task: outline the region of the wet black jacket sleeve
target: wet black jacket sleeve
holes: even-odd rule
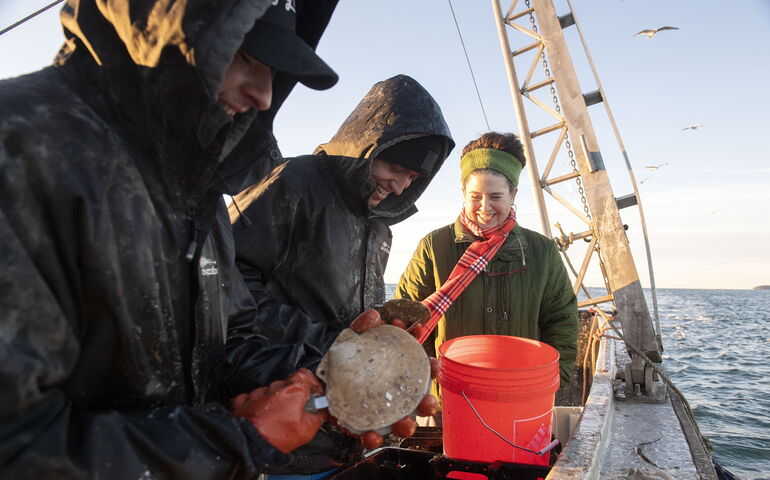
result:
[[[258,280],[251,279],[251,284],[248,290],[243,283],[243,290],[239,296],[241,304],[253,303],[253,297],[258,299],[256,306],[257,311],[240,308],[232,312],[228,329],[227,354],[227,376],[226,381],[228,392],[233,395],[267,385],[273,381],[285,378],[299,368],[305,368],[314,371],[324,354],[311,342],[291,341],[290,335],[286,335],[281,338],[268,338],[269,330],[280,331],[279,323],[286,326],[287,330],[293,329],[301,332],[313,322],[297,308],[278,302]],[[274,319],[269,327],[261,328],[261,323],[267,319]]]
[[[99,338],[81,338],[82,327],[63,313],[72,306],[71,299],[56,295],[62,291],[56,279],[43,274],[27,251],[36,247],[28,242],[21,242],[4,210],[0,211],[0,292],[0,477],[8,478],[144,478],[150,474],[153,478],[254,478],[259,471],[276,470],[294,461],[292,456],[283,454],[264,441],[247,421],[234,418],[222,404],[213,402],[200,406],[142,407],[134,403],[131,407],[120,408],[121,398],[116,398],[110,408],[89,407],[99,399],[80,399],[77,391],[64,391],[68,381],[90,349],[98,348]],[[102,318],[102,324],[109,324],[109,318]],[[52,254],[48,260],[57,261]],[[95,370],[101,365],[90,365]]]
[[[280,181],[272,181],[258,202],[246,210],[250,228],[258,228],[263,233],[254,249],[250,249],[248,259],[238,265],[245,282],[241,283],[242,291],[235,296],[239,300],[233,303],[228,329],[226,386],[232,395],[268,384],[272,381],[284,378],[299,368],[307,368],[314,371],[321,359],[328,343],[332,341],[337,332],[327,330],[324,317],[314,317],[304,312],[300,306],[292,304],[286,294],[274,283],[269,282],[254,264],[258,261],[265,265],[284,262],[292,232],[287,227],[296,223],[298,227],[313,222],[313,215],[304,208],[305,200],[294,195],[285,195],[285,185]],[[323,471],[359,460],[364,450],[360,441],[329,425],[324,425],[310,443],[299,448],[292,453],[296,460],[292,464],[272,472],[308,474]],[[263,223],[274,221],[277,228],[263,230]],[[231,205],[231,211],[237,215],[238,209]],[[272,219],[272,211],[281,218]]]
[[[311,227],[313,219],[304,199],[287,191],[287,185],[278,177],[273,181],[268,180],[266,188],[261,188],[257,201],[250,203],[248,193],[237,196],[234,201],[243,205],[243,219],[235,207],[231,205],[231,220],[236,220],[233,228],[240,242],[247,242],[251,248],[238,248],[236,264],[244,280],[245,290],[240,297],[251,297],[255,304],[256,314],[231,316],[228,328],[227,354],[228,362],[228,387],[234,391],[246,391],[286,376],[299,368],[307,368],[314,371],[327,347],[337,333],[327,330],[328,319],[311,316],[290,300],[278,286],[270,283],[263,271],[271,271],[286,262],[293,236],[304,236],[302,229]],[[261,233],[257,239],[248,234],[255,229]],[[242,229],[239,222],[248,223],[248,229]],[[237,310],[244,311],[243,305],[237,305]]]

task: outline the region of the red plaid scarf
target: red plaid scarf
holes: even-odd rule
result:
[[[438,290],[421,302],[430,309],[431,315],[418,341],[422,344],[435,328],[440,319],[452,304],[479,273],[483,271],[496,254],[516,223],[515,210],[511,208],[508,218],[500,225],[484,230],[476,223],[467,217],[463,210],[460,217],[460,222],[477,237],[482,238],[473,242],[464,253],[454,268],[446,281]]]

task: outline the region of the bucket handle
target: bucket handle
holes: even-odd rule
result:
[[[495,430],[485,422],[463,390],[461,393],[464,398],[479,420],[483,426],[507,443],[513,447],[532,453],[538,456],[544,455],[544,454],[549,452],[560,443],[557,438],[552,441],[541,450],[537,451],[514,444]]]

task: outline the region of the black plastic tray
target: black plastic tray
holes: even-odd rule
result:
[[[385,447],[375,451],[369,456],[355,465],[348,467],[337,473],[327,478],[337,480],[429,480],[451,478],[446,476],[453,472],[469,472],[482,475],[491,480],[536,480],[545,478],[551,467],[521,464],[497,462],[490,464],[452,459],[446,457],[442,454],[426,450],[418,450],[395,447]]]

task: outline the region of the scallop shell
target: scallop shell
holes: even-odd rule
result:
[[[403,329],[389,325],[381,325],[358,335],[349,328],[342,331],[318,366],[316,373],[325,383],[330,414],[337,418],[339,425],[356,434],[360,434],[370,430],[388,432],[392,424],[407,415],[411,415],[430,388],[430,364],[422,345]]]

